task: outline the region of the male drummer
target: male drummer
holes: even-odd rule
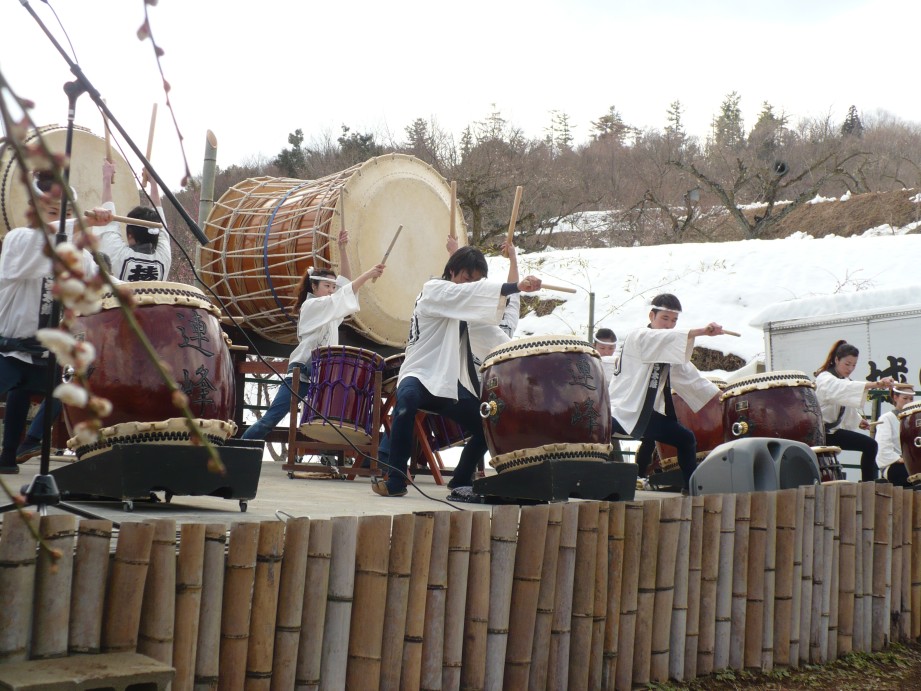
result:
[[[693,432],[678,423],[671,400],[671,388],[675,389],[695,413],[720,391],[715,384],[704,378],[690,360],[696,337],[720,335],[724,333],[721,325],[712,322],[704,327],[686,330],[676,328],[682,305],[673,294],[661,294],[652,299],[648,327],[629,332],[615,356],[614,373],[609,388],[614,433],[628,435],[647,444],[657,441],[677,448],[678,462],[683,474],[684,492],[688,490],[690,478],[696,467],[696,441]],[[641,476],[647,469],[639,468]]]
[[[541,280],[530,275],[517,283],[485,280],[488,274],[488,265],[481,251],[470,246],[459,249],[450,256],[441,278],[426,282],[416,302],[410,325],[409,339],[398,382],[396,406],[392,417],[390,455],[387,464],[390,469],[387,481],[375,480],[372,486],[375,493],[390,497],[406,495],[407,463],[410,456],[415,415],[421,409],[437,413],[458,423],[470,437],[464,448],[449,487],[471,486],[478,459],[483,457],[487,449],[479,411],[479,384],[471,349],[467,322],[497,323],[505,307],[504,297],[519,292],[533,292],[540,289]]]

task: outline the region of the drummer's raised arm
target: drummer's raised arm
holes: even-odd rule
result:
[[[338,239],[339,257],[339,274],[348,280],[352,280],[350,263],[347,250],[347,246],[349,241],[349,235],[347,230],[344,227],[340,232]]]
[[[518,283],[519,279],[519,272],[517,260],[517,251],[515,245],[507,240],[503,244],[503,252],[507,254],[510,264],[507,282],[514,283]]]

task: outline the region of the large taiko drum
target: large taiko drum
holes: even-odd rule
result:
[[[611,449],[611,414],[600,357],[589,343],[567,336],[530,337],[513,340],[488,355],[482,366],[481,412],[487,444],[492,457],[490,464],[500,472],[536,464],[545,460],[578,461],[606,461]]]
[[[307,405],[302,414],[300,431],[310,438],[331,443],[345,443],[366,444],[370,442],[373,430],[374,381],[376,372],[383,369],[384,359],[376,353],[364,349],[338,345],[315,349],[313,353]]]
[[[85,128],[74,126],[69,180],[77,195],[77,202],[80,212],[101,205],[102,185],[102,167],[106,154],[105,140]],[[26,212],[29,207],[30,194],[21,181],[21,168],[10,145],[7,143],[0,145],[0,237],[9,230],[26,225]],[[112,150],[112,157],[116,170],[112,193],[117,212],[124,215],[140,202],[135,179],[128,164],[117,150]],[[57,125],[48,125],[29,132],[24,143],[29,144],[37,143],[40,137],[52,152],[64,154],[67,128]]]
[[[188,398],[190,409],[207,437],[217,444],[234,434],[235,382],[230,350],[219,322],[219,314],[199,289],[189,285],[166,282],[137,282],[131,284],[137,304],[135,317],[160,358],[171,370],[174,378]],[[99,441],[87,445],[71,440],[70,445],[81,459],[102,451],[116,443],[188,443],[190,437],[185,420],[173,403],[173,396],[127,322],[115,299],[110,295],[103,298],[103,309],[96,314],[77,317],[78,332],[96,348],[96,360],[89,372],[88,381],[92,392],[111,401],[114,409],[102,422],[106,426]],[[86,410],[65,405],[68,422],[73,425],[88,418]]]
[[[900,438],[902,450],[902,457],[906,465],[909,476],[914,476],[921,473],[921,402],[906,405],[897,415],[900,422]]]
[[[679,423],[694,433],[697,444],[697,456],[698,462],[706,457],[711,451],[724,442],[723,421],[723,406],[719,393],[711,399],[698,411],[694,412],[687,402],[676,392],[672,390],[672,397],[676,417]],[[656,441],[660,465],[665,469],[677,466],[677,448]],[[706,377],[722,391],[726,388],[727,384],[721,379],[713,377]]]
[[[358,332],[376,343],[401,347],[406,341],[414,302],[424,282],[433,276],[440,276],[447,258],[445,246],[450,214],[450,186],[433,168],[413,157],[392,153],[315,181],[265,177],[246,180],[232,187],[215,204],[203,229],[211,242],[201,249],[199,271],[204,282],[214,290],[246,327],[275,342],[296,344],[295,288],[308,267],[340,269],[338,237],[344,221],[350,237],[347,252],[353,278],[381,261],[400,225],[404,226],[388,260],[388,271],[376,281],[367,283],[359,293],[360,310],[347,321]],[[457,227],[463,231],[463,214],[456,212]],[[458,232],[460,245],[466,244],[466,232]]]
[[[812,447],[825,446],[825,431],[820,408],[815,392],[815,385],[805,373],[798,371],[772,371],[740,378],[728,385],[722,394],[724,442],[749,437],[769,437],[799,441]]]

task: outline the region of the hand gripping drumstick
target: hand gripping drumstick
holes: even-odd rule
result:
[[[385,265],[390,253],[393,248],[402,229],[404,225],[400,224],[397,230],[380,263]],[[376,282],[377,278],[378,277],[372,278],[372,282]]]
[[[457,238],[456,231],[456,198],[457,182],[452,180],[451,185],[450,214],[449,231],[450,237],[455,239]]]
[[[577,292],[575,288],[568,287],[555,285],[541,282],[541,288],[560,292],[571,293],[575,293]]]
[[[113,214],[111,217],[113,221],[149,228],[155,228],[159,229],[163,227],[161,223],[123,216]],[[91,210],[84,211],[84,216],[92,218],[95,218],[95,213]]]
[[[522,186],[517,186],[516,188],[512,211],[508,231],[507,239],[509,244],[513,244],[513,237],[517,219],[523,189]]]

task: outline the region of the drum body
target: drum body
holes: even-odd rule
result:
[[[405,353],[399,353],[388,357],[384,361],[382,375],[382,395],[391,395],[396,389],[400,369],[405,359]]]
[[[331,346],[314,350],[308,396],[308,403],[302,415],[300,431],[311,439],[339,444],[346,442],[343,436],[354,444],[367,444],[371,441],[374,397],[374,374],[383,368],[384,360],[381,356],[371,351],[345,346]]]
[[[838,459],[838,454],[841,453],[841,448],[834,446],[817,446],[812,448],[816,455],[818,462],[821,482],[840,481],[846,479],[844,471]]]
[[[921,403],[912,403],[905,406],[897,415],[900,422],[900,438],[902,450],[902,457],[906,465],[909,476],[921,473]]]
[[[164,282],[138,282],[132,284],[138,306],[135,310],[136,319],[162,361],[168,365],[181,390],[186,394],[193,417],[225,424],[233,420],[235,405],[235,378],[230,351],[218,319],[218,313],[197,288],[183,284]],[[173,404],[173,394],[166,385],[128,324],[112,296],[103,299],[103,309],[96,314],[78,317],[77,323],[85,338],[96,347],[96,359],[88,374],[88,383],[93,393],[112,401],[113,411],[101,422],[108,427],[127,423],[159,423],[182,417],[181,413]],[[88,418],[86,410],[65,405],[68,421],[73,425]],[[181,441],[185,420],[163,431],[162,436]],[[106,446],[121,440],[104,431]],[[81,456],[101,448],[85,449]]]
[[[693,432],[697,443],[697,457],[699,461],[706,457],[711,451],[724,442],[723,423],[723,406],[719,393],[711,399],[698,411],[694,412],[677,392],[672,391],[672,398],[677,420],[680,424]],[[677,450],[669,445],[656,442],[660,463],[664,466],[677,465]],[[722,380],[708,377],[722,392],[726,388],[726,382]]]
[[[367,283],[359,295],[361,310],[345,322],[373,342],[393,346],[405,345],[414,302],[424,282],[433,276],[440,276],[447,258],[444,245],[450,214],[450,186],[434,169],[414,157],[392,153],[315,181],[266,177],[246,180],[229,189],[215,204],[203,228],[211,243],[201,248],[199,271],[203,279],[222,299],[246,327],[277,343],[297,344],[296,285],[309,267],[339,269],[340,259],[337,240],[344,221],[350,237],[347,250],[353,277],[357,276],[382,260],[399,226],[404,226],[388,260],[388,271],[376,281]],[[462,213],[456,211],[459,244],[466,244]]]
[[[106,154],[105,140],[84,127],[74,127],[72,151],[70,162],[69,180],[77,195],[77,204],[80,212],[102,205],[102,167]],[[13,228],[25,226],[30,197],[20,178],[21,168],[15,158],[13,150],[8,144],[0,145],[0,238]],[[118,213],[124,215],[140,202],[135,179],[128,164],[115,148],[111,154],[116,170],[112,191],[112,196]],[[39,136],[54,153],[64,154],[67,128],[57,125],[38,127],[27,135],[25,144],[37,143]]]
[[[805,373],[796,371],[772,371],[742,378],[727,386],[721,397],[723,406],[723,430],[725,442],[748,437],[770,437],[799,441],[812,447],[825,446],[825,431],[820,408],[815,392],[815,385]]]
[[[600,357],[588,343],[566,336],[556,337],[531,337],[513,340],[491,353],[483,363],[481,411],[488,448],[493,457],[490,463],[500,472],[546,460],[606,460],[611,448],[611,413]]]

